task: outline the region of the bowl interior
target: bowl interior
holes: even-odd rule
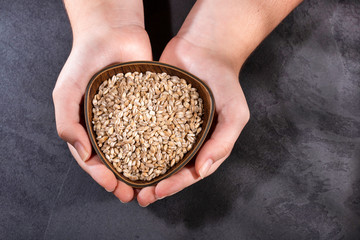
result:
[[[140,62],[129,62],[110,66],[102,70],[93,76],[88,85],[85,94],[84,108],[85,114],[85,121],[92,145],[98,155],[107,167],[113,171],[117,178],[123,181],[133,187],[140,188],[152,185],[180,170],[184,166],[192,159],[203,143],[209,131],[214,115],[215,108],[214,99],[210,89],[206,84],[192,74],[173,66],[157,62],[152,62],[142,61]],[[197,137],[192,149],[184,155],[184,157],[179,162],[169,169],[166,173],[155,178],[150,181],[133,181],[127,178],[121,173],[117,172],[111,163],[107,160],[96,142],[96,135],[93,129],[92,122],[93,115],[92,110],[92,100],[102,82],[119,73],[135,72],[135,71],[144,73],[147,71],[151,71],[157,73],[165,72],[170,75],[174,75],[184,79],[198,90],[199,95],[203,99],[203,103],[202,130]]]

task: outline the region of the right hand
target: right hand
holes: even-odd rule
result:
[[[141,60],[152,60],[151,45],[147,34],[143,26],[133,25],[128,26],[124,25],[114,29],[104,30],[95,29],[82,34],[77,34],[74,38],[74,43],[70,54],[59,76],[55,87],[53,91],[53,99],[55,107],[56,125],[59,136],[68,143],[69,148],[72,154],[80,166],[99,184],[109,192],[113,192],[122,202],[128,202],[132,200],[134,196],[134,192],[133,188],[116,179],[115,175],[102,163],[97,155],[92,153],[92,147],[87,133],[81,121],[82,117],[81,111],[82,105],[82,101],[86,87],[90,79],[96,72],[109,65],[128,61]]]

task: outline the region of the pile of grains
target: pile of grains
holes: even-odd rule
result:
[[[136,72],[120,73],[103,82],[93,100],[93,126],[97,136],[97,143],[106,157],[118,171],[131,180],[138,180],[149,181],[165,172],[181,160],[186,153],[192,148],[197,136],[201,131],[203,107],[203,101],[199,96],[198,91],[184,80],[176,76],[171,76],[165,73],[154,73],[149,71],[144,74]]]

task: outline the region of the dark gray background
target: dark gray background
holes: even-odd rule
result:
[[[94,182],[73,160],[64,142],[57,138],[51,93],[59,73],[71,49],[72,38],[69,23],[61,1],[25,1],[1,0],[0,5],[0,48],[1,108],[0,133],[1,137],[0,192],[0,239],[295,239],[360,239],[360,20],[360,1],[306,1],[291,14],[258,48],[243,67],[240,78],[251,112],[251,119],[241,135],[230,157],[215,174],[176,195],[144,208],[139,207],[135,201],[125,205]],[[150,32],[155,57],[159,55],[165,43],[177,32],[193,1],[146,1],[147,27]]]

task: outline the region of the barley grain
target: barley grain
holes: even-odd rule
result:
[[[181,160],[187,152],[191,150],[196,140],[196,136],[202,131],[203,100],[201,99],[197,90],[184,80],[176,76],[171,76],[165,73],[155,73],[147,71],[146,73],[130,72],[117,74],[102,83],[92,101],[93,107],[93,117],[92,122],[98,145],[116,170],[131,180],[149,181],[158,176],[163,174]]]

